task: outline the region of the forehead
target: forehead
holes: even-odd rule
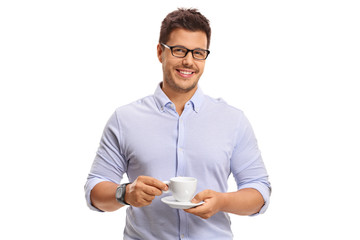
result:
[[[186,47],[190,49],[201,48],[206,49],[207,47],[207,38],[205,32],[201,31],[190,31],[185,29],[179,28],[174,30],[170,33],[168,42],[166,43],[171,46],[178,45],[180,45]]]

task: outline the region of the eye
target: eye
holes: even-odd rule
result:
[[[187,50],[184,48],[179,47],[175,47],[174,49],[173,47],[173,53],[176,54],[185,54]]]
[[[202,50],[194,50],[194,52],[193,52],[196,57],[203,58],[206,56],[206,51]]]

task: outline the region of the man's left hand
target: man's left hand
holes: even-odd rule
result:
[[[224,198],[224,194],[222,193],[216,192],[212,190],[204,190],[196,195],[192,201],[192,203],[198,203],[202,201],[204,201],[205,202],[201,205],[193,208],[183,210],[185,211],[200,217],[204,219],[207,219],[214,215],[221,210],[225,200]]]

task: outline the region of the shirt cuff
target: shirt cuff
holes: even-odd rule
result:
[[[249,184],[241,185],[238,189],[238,190],[247,188],[251,188],[255,189],[260,192],[264,200],[264,204],[258,213],[256,213],[249,216],[257,216],[257,215],[265,213],[267,209],[270,202],[271,189],[272,188],[265,185],[266,184],[258,183],[247,183]]]
[[[101,210],[92,205],[90,197],[91,190],[95,187],[94,186],[101,182],[106,181],[106,180],[98,178],[93,178],[88,180],[85,186],[85,196],[88,207],[92,210],[100,212],[105,212]]]

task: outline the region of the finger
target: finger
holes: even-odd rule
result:
[[[156,196],[152,196],[145,194],[147,193],[141,192],[139,192],[135,194],[134,197],[132,197],[130,201],[129,198],[127,202],[131,205],[135,207],[141,207],[146,206],[152,203],[152,201],[155,197]]]
[[[142,197],[145,202],[149,202],[150,203],[154,200],[155,196],[154,195],[150,195],[145,193],[143,193]]]
[[[152,203],[152,202],[155,197],[156,196],[152,196],[147,194],[143,192],[139,193],[137,197],[135,199],[134,204],[131,204],[136,207],[141,207],[146,206]]]
[[[203,190],[205,191],[200,192],[193,198],[191,202],[194,203],[198,203],[205,200],[206,199],[210,197],[210,194],[208,190]]]
[[[201,206],[193,207],[195,208],[184,209],[185,212],[198,216],[204,218],[202,217],[208,213],[207,207],[202,205]]]
[[[162,191],[166,191],[168,188],[168,186],[163,182],[157,179],[152,177],[146,176],[145,178],[144,176],[142,180],[144,184],[154,187]]]
[[[161,190],[157,188],[152,186],[146,185],[147,186],[143,189],[144,193],[145,193],[152,196],[159,196],[163,193],[162,192]]]
[[[198,208],[201,206],[198,206],[196,207],[185,209],[184,210],[184,211],[192,214],[195,214],[199,212]]]
[[[184,210],[189,213],[197,216],[204,219],[208,219],[209,218],[215,214],[217,213],[213,211],[210,204],[207,204],[205,201],[205,203],[199,206],[192,208]]]
[[[204,203],[198,206],[197,206],[190,208],[184,210],[191,213],[196,213],[194,212],[199,213],[205,211],[206,211],[207,206],[205,205],[207,205],[205,201]]]

